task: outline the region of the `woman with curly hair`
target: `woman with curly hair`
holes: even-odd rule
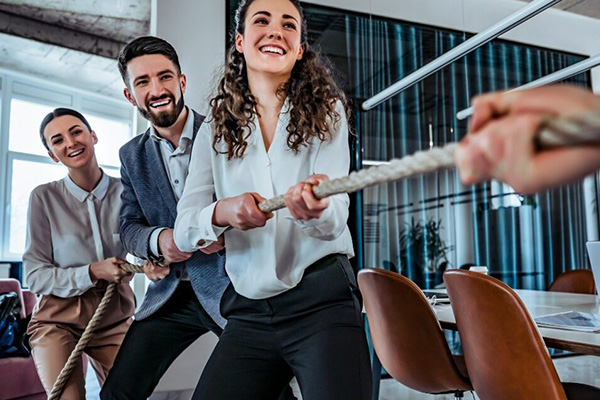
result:
[[[308,44],[306,24],[298,0],[248,0],[241,2],[236,13],[235,43],[228,53],[224,74],[212,102],[212,119],[201,127],[193,150],[188,181],[179,205],[175,229],[175,242],[182,251],[192,251],[209,245],[224,233],[227,251],[226,270],[232,281],[221,300],[221,311],[228,323],[201,377],[194,398],[211,399],[276,399],[292,376],[296,375],[304,399],[370,399],[371,372],[355,277],[348,260],[353,254],[352,240],[347,225],[349,199],[345,194],[319,200],[312,194],[312,187],[328,179],[348,175],[350,160],[345,96],[332,79],[326,63]],[[263,199],[285,194],[287,209],[265,215],[257,206]]]

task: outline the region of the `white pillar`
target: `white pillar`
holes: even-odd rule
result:
[[[209,96],[216,86],[215,76],[216,70],[222,67],[225,59],[226,33],[226,6],[224,1],[170,0],[152,0],[151,26],[150,31],[152,35],[165,39],[173,45],[179,56],[182,71],[187,77],[187,88],[185,99],[187,105],[203,114],[207,113]]]
[[[225,57],[226,34],[225,19],[225,1],[169,0],[152,0],[152,6],[150,34],[164,39],[173,45],[179,56],[182,71],[187,77],[186,104],[204,115],[208,110],[209,91],[217,85],[213,78],[216,68],[222,67]],[[211,334],[203,336],[182,353],[165,374],[154,393],[169,391],[189,391],[195,388],[202,370],[216,343],[216,336]]]
[[[595,241],[600,240],[598,223],[599,219],[598,212],[598,194],[596,188],[596,175],[594,174],[585,178],[583,182],[586,224],[587,241]]]
[[[596,67],[591,70],[592,89],[595,93],[600,94],[600,67]]]

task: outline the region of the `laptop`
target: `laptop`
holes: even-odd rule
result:
[[[599,298],[600,298],[600,241],[590,241],[586,243],[586,244],[593,274]]]

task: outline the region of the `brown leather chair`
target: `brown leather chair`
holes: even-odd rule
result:
[[[578,269],[576,270],[566,271],[558,276],[552,283],[549,288],[549,291],[560,292],[564,292],[586,294],[596,294],[596,288],[592,271],[584,269]]]
[[[575,400],[600,399],[600,389],[586,385],[574,383],[561,383],[544,343],[524,304],[514,291],[501,281],[483,274],[469,271],[451,270],[443,274],[456,320],[463,347],[466,363],[471,381],[480,400],[530,399],[559,400]]]
[[[362,269],[358,275],[358,283],[363,297],[375,350],[382,364],[391,376],[405,386],[421,392],[434,394],[455,393],[456,397],[462,397],[462,392],[472,390],[463,362],[456,363],[450,351],[436,316],[423,293],[412,281],[397,273],[380,269]]]

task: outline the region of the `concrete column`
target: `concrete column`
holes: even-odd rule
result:
[[[173,0],[152,0],[151,27],[151,34],[162,38],[170,42],[175,48],[179,55],[182,71],[187,77],[187,89],[185,100],[187,105],[202,113],[206,113],[208,109],[208,100],[217,83],[214,77],[216,71],[222,67],[225,59],[226,33],[226,2],[222,1]]]
[[[594,174],[585,178],[583,182],[584,198],[585,207],[586,225],[587,241],[596,241],[600,239],[599,234],[599,228],[598,224],[599,220],[598,211],[598,196],[596,182],[596,175]]]
[[[182,71],[187,77],[187,90],[184,98],[187,105],[201,113],[206,114],[210,92],[217,85],[213,77],[216,69],[222,67],[225,57],[226,24],[225,1],[169,0],[152,0],[151,25],[150,34],[165,39],[173,45],[179,55]],[[208,334],[201,337],[178,358],[164,375],[155,392],[190,391],[194,389],[204,366],[216,343],[216,335]],[[138,121],[138,130],[143,130],[146,126]]]

